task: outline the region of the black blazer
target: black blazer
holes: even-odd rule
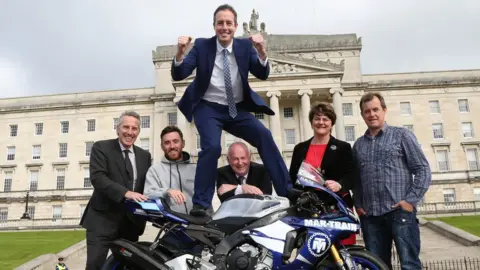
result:
[[[90,157],[90,180],[94,188],[93,193],[87,205],[81,220],[80,225],[89,230],[93,231],[99,235],[113,235],[117,233],[123,217],[128,217],[132,224],[132,230],[136,230],[139,236],[143,234],[146,222],[127,212],[123,203],[125,198],[124,195],[130,189],[128,183],[130,181],[124,163],[124,159],[118,139],[96,141],[92,147]],[[137,174],[137,179],[135,183],[134,192],[143,193],[146,173],[151,165],[151,154],[147,151],[137,146],[133,146],[135,155]]]
[[[255,186],[261,190],[265,194],[272,195],[272,182],[266,170],[262,164],[251,162],[247,178],[246,183],[250,185]],[[232,168],[228,165],[223,167],[222,167],[217,170],[217,182],[216,180],[217,190],[223,184],[227,184],[236,185],[243,184],[238,181]],[[235,195],[235,189],[227,192],[223,194],[218,196],[221,202]]]
[[[326,180],[336,180],[342,187],[339,193],[349,192],[353,187],[353,176],[355,172],[355,164],[351,145],[348,143],[337,139],[331,136],[324,154],[320,168],[320,171]],[[289,173],[293,184],[297,179],[297,174],[302,163],[305,159],[313,137],[308,140],[300,143],[295,146],[293,151]],[[352,196],[348,195],[343,198],[349,207],[353,207],[353,201]]]

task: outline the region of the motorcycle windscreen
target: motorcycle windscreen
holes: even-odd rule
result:
[[[301,165],[297,174],[297,182],[298,184],[303,186],[317,188],[321,188],[324,186],[325,182],[324,178],[318,170],[309,164],[304,161]]]

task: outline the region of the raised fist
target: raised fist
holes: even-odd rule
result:
[[[250,40],[262,59],[266,58],[266,53],[264,45],[264,39],[262,35],[260,34],[255,34],[250,36],[249,35],[249,40]]]
[[[178,39],[177,48],[178,46],[178,53],[184,54],[186,49],[192,40],[192,37],[188,36],[180,36]]]

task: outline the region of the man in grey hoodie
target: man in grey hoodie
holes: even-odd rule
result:
[[[194,181],[196,169],[196,163],[191,162],[190,154],[183,150],[185,143],[182,132],[177,126],[166,126],[161,133],[161,147],[165,154],[162,158],[160,162],[150,167],[146,175],[144,191],[144,195],[150,198],[164,198],[173,211],[188,215],[193,206],[192,199],[194,191]],[[176,239],[175,235],[167,234],[162,237],[163,244],[168,244],[176,248],[193,249],[195,246],[188,245]],[[209,209],[207,212],[212,213],[214,209]]]
[[[194,189],[194,181],[196,168],[196,164],[191,161],[190,154],[183,150],[185,143],[182,132],[177,126],[166,126],[161,133],[161,147],[165,154],[159,163],[152,165],[149,169],[146,175],[146,179],[144,191],[144,195],[150,198],[161,197],[165,199],[173,211],[188,215],[192,207],[192,200]]]

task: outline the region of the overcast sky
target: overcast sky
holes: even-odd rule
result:
[[[217,6],[226,2],[234,6],[238,13],[239,26],[236,34],[242,34],[242,22],[248,22],[253,7],[260,13],[259,22],[265,22],[267,32],[271,34],[335,34],[354,33],[362,37],[363,47],[361,55],[362,74],[480,68],[480,0],[428,0],[370,1],[354,0],[350,1],[330,0],[247,0],[235,1],[197,0],[0,0],[0,98],[22,96],[154,86],[154,68],[150,53],[159,45],[175,44],[178,35],[190,35],[194,37],[209,37],[213,35],[212,14]]]

